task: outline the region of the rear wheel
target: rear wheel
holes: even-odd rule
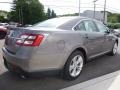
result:
[[[77,78],[80,74],[83,68],[84,62],[84,57],[82,53],[83,52],[77,51],[76,51],[72,53],[68,59],[68,61],[67,61],[65,66],[64,69],[64,78],[68,80],[73,80]]]

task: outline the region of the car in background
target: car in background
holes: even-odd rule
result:
[[[8,26],[10,24],[6,23],[0,23],[0,26]]]
[[[58,74],[62,73],[63,77],[68,80],[73,80],[80,76],[81,72],[83,69],[85,63],[90,60],[98,56],[105,54],[115,55],[117,53],[118,39],[115,35],[111,33],[109,29],[102,23],[96,20],[91,19],[83,17],[78,17],[72,16],[74,17],[60,17],[52,19],[47,20],[36,24],[30,27],[24,28],[17,28],[9,31],[11,32],[6,36],[4,47],[2,49],[3,53],[4,63],[7,69],[11,72],[15,72],[23,76],[28,76],[32,74],[38,75],[37,72],[41,72],[41,75],[50,74]]]
[[[7,28],[8,24],[6,23],[0,23],[0,39],[4,39],[7,33],[8,29]]]
[[[7,27],[9,30],[11,28],[22,27],[22,24],[15,22],[9,22],[9,26],[8,24]]]
[[[32,25],[31,24],[27,24],[23,27],[32,27]]]

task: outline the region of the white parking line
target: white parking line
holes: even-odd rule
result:
[[[85,82],[72,86],[62,89],[63,90],[120,90],[120,71],[117,71],[112,73],[96,78]]]

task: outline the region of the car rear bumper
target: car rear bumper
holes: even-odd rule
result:
[[[4,64],[7,69],[13,73],[19,75],[23,75],[29,77],[40,77],[47,76],[60,75],[60,73],[63,71],[61,70],[51,70],[45,71],[33,72],[29,72],[25,71],[19,67],[11,63],[9,63],[4,57]]]
[[[55,71],[62,70],[64,65],[64,63],[62,61],[63,55],[56,54],[55,56],[55,54],[47,55],[48,54],[42,55],[44,54],[40,55],[39,52],[37,55],[37,52],[34,56],[34,54],[30,56],[31,55],[26,55],[22,54],[24,55],[18,53],[14,54],[10,52],[4,47],[2,49],[3,53],[3,57],[5,61],[11,64],[11,65],[19,68],[25,72],[31,73],[32,71],[32,73],[35,72],[42,72]],[[22,49],[21,52],[23,52]]]
[[[3,59],[12,64],[17,66],[21,68],[22,70],[30,72],[29,71],[29,62],[27,61],[30,61],[26,58],[21,56],[22,57],[17,57],[17,56],[11,53],[4,47],[2,48],[3,54]]]

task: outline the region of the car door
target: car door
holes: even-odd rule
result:
[[[109,34],[107,27],[105,25],[98,21],[95,21],[96,25],[98,28],[100,33],[104,34],[104,40],[103,47],[102,51],[105,52],[110,51],[113,45],[114,39],[113,41],[113,36],[110,32]]]
[[[85,45],[87,49],[88,53],[88,57],[91,58],[95,57],[96,56],[102,52],[102,49],[104,41],[104,34],[100,33],[94,22],[91,20],[85,20],[83,21],[86,29],[87,34],[86,32],[86,41]]]

